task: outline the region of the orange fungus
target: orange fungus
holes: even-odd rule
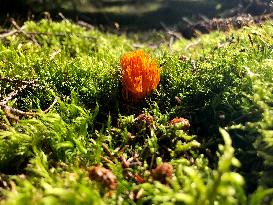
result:
[[[143,50],[137,50],[125,54],[121,57],[120,61],[122,69],[123,97],[127,100],[138,101],[144,98],[152,92],[156,88],[159,83],[160,79],[160,70],[156,63],[155,59],[151,58],[149,54],[144,52]]]

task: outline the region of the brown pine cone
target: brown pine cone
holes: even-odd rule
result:
[[[152,171],[152,175],[153,179],[159,181],[163,184],[168,184],[170,179],[172,178],[173,170],[173,166],[168,163],[164,163],[160,165],[159,165],[154,169]]]
[[[189,120],[188,120],[184,118],[175,118],[171,120],[170,123],[172,125],[177,126],[178,123],[182,123],[183,124],[182,129],[182,130],[187,131],[185,130],[189,130],[190,126]]]
[[[112,172],[111,170],[101,167],[97,165],[98,166],[93,166],[89,171],[89,178],[92,180],[99,182],[106,187],[111,190],[115,190],[117,187],[117,182],[116,177]]]
[[[152,116],[148,114],[143,114],[145,113],[138,115],[136,119],[136,121],[141,122],[143,122],[148,125],[152,124],[154,121],[154,120],[153,116]]]

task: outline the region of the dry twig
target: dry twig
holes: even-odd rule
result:
[[[17,90],[15,90],[8,94],[9,95],[0,102],[3,104],[5,104],[18,94],[18,92],[20,92],[26,88],[27,86],[28,85],[24,85],[20,86]]]
[[[5,37],[11,36],[19,32],[16,30],[13,30],[0,34],[0,39],[3,38],[7,38]]]
[[[42,112],[44,113],[48,113],[54,106],[58,101],[58,98],[56,97],[53,102],[47,109]]]
[[[0,100],[0,107],[5,113],[8,118],[13,120],[18,121],[19,120],[19,116],[35,116],[39,115],[39,113],[33,112],[27,112],[19,110],[20,109],[13,108],[7,105],[5,105],[20,92],[27,88],[28,86],[37,87],[41,85],[36,84],[36,82],[35,80],[29,81],[24,81],[16,79],[8,78],[9,77],[5,77],[0,79],[1,81],[8,82],[17,83],[15,84],[20,85],[17,89],[8,94],[1,102]],[[57,102],[58,99],[56,97],[53,102],[43,113],[45,113],[49,112]]]
[[[2,77],[1,79],[0,77],[0,81],[8,83],[15,83],[19,85],[26,84],[26,85],[39,86],[37,83],[36,85],[37,81],[35,80],[25,81],[23,80],[10,78],[8,77]]]
[[[32,117],[40,115],[40,113],[36,112],[28,112],[22,111],[18,109],[10,107],[11,106],[6,105],[2,102],[0,102],[0,106],[1,108],[5,113],[7,117],[16,121],[20,121],[19,120],[18,114],[20,116],[30,117],[30,116]],[[44,111],[42,111],[42,113],[46,113],[50,111],[57,102],[57,98],[55,98],[54,102]]]
[[[54,52],[51,54],[50,55],[50,60],[52,61],[55,57],[56,56],[61,53],[61,49],[58,49],[58,50]]]
[[[39,44],[35,38],[30,34],[24,31],[22,26],[21,28],[12,17],[11,21],[12,25],[16,28],[19,33],[23,33],[23,34],[37,45],[39,45]]]

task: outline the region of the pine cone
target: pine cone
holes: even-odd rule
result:
[[[170,123],[171,125],[176,126],[181,123],[183,126],[182,125],[182,130],[187,131],[185,130],[189,130],[190,126],[189,120],[188,120],[184,118],[175,118],[171,120]]]
[[[117,182],[116,177],[112,172],[111,170],[101,167],[97,165],[98,166],[91,167],[91,169],[89,171],[89,178],[92,180],[99,182],[106,187],[111,190],[115,190],[117,187]]]
[[[152,175],[153,179],[159,181],[163,184],[167,184],[169,183],[169,179],[173,178],[172,177],[173,171],[173,166],[168,163],[164,163],[160,165],[159,165],[154,169],[152,171]]]

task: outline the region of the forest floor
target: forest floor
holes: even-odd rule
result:
[[[190,40],[171,32],[168,37],[156,31],[146,39],[137,36],[130,38],[124,34],[104,32],[94,27],[82,27],[64,18],[61,22],[44,19],[37,22],[27,21],[20,27],[14,20],[9,30],[2,28],[0,39],[0,204],[187,204],[191,205],[218,204],[272,204],[273,194],[273,159],[272,122],[273,102],[273,24],[271,19],[255,24],[251,21],[239,29],[231,24],[225,31],[214,30],[208,34],[195,33],[195,38]]]

